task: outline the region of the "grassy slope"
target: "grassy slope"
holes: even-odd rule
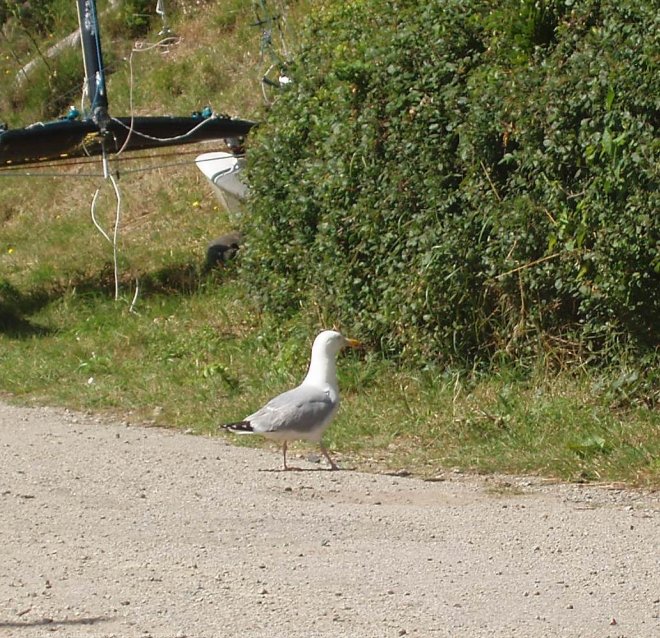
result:
[[[198,274],[207,241],[232,226],[188,154],[184,166],[128,174],[127,169],[172,161],[172,157],[122,163],[121,301],[113,301],[111,249],[90,222],[90,203],[95,189],[100,186],[99,216],[106,229],[113,223],[114,203],[110,188],[99,179],[76,177],[76,171],[100,170],[99,162],[72,169],[69,178],[1,178],[0,300],[5,302],[0,341],[0,389],[18,399],[128,415],[132,418],[211,433],[218,422],[239,418],[270,396],[299,380],[305,370],[309,341],[322,322],[306,318],[286,323],[259,314],[232,269],[203,280]],[[625,392],[582,370],[550,375],[543,365],[523,377],[506,370],[487,376],[427,370],[402,370],[369,351],[343,357],[339,367],[345,402],[337,422],[327,433],[328,444],[364,466],[402,467],[431,476],[446,466],[489,471],[532,472],[578,480],[620,480],[656,487],[660,482],[660,420],[657,413],[625,401]],[[243,117],[259,117],[261,102],[258,32],[249,26],[254,17],[246,3],[230,2],[174,21],[181,40],[173,49],[135,54],[134,106],[137,113],[187,113],[206,104]],[[109,84],[113,114],[128,113],[128,66],[119,64]],[[136,276],[141,283],[136,315],[128,311]],[[126,42],[106,44],[126,53]]]

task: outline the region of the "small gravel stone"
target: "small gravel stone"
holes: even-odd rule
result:
[[[27,638],[48,633],[129,637],[144,634],[160,638],[191,638],[195,636],[297,636],[304,625],[309,636],[424,636],[452,634],[452,638],[518,637],[607,634],[607,623],[618,624],[610,633],[646,638],[660,611],[655,553],[639,549],[656,545],[660,493],[558,483],[503,477],[481,477],[444,471],[447,481],[437,483],[350,471],[272,472],[281,462],[281,452],[268,446],[259,450],[229,446],[221,438],[183,436],[181,432],[133,426],[125,430],[110,420],[69,413],[81,421],[72,429],[60,409],[11,407],[0,402],[0,495],[2,518],[0,600],[6,601],[7,621]],[[525,493],[489,493],[487,485],[504,483],[525,488]],[[602,609],[601,629],[592,614]],[[608,616],[625,609],[625,619]],[[42,618],[55,619],[46,629]]]

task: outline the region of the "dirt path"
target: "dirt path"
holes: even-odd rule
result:
[[[0,403],[0,636],[205,638],[230,636],[279,638],[424,636],[457,637],[651,637],[660,636],[660,495],[567,485],[548,485],[536,479],[513,480],[455,477],[432,483],[392,476],[320,471],[318,465],[298,461],[308,471],[277,473],[281,458],[276,452],[231,447],[221,439],[108,423],[59,410],[17,408]]]

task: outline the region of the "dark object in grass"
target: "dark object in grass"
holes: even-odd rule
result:
[[[204,266],[204,272],[208,272],[215,267],[222,266],[228,261],[235,257],[243,240],[242,235],[239,231],[234,231],[225,234],[215,239],[208,244],[206,256],[206,262]]]

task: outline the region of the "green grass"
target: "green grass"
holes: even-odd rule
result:
[[[455,467],[482,472],[530,473],[581,481],[628,481],[635,484],[657,484],[660,449],[660,419],[655,411],[640,406],[617,410],[611,407],[604,396],[594,395],[594,377],[589,375],[579,376],[566,372],[550,376],[540,373],[524,379],[511,380],[505,372],[467,378],[393,369],[390,374],[379,371],[372,386],[356,386],[351,397],[351,411],[329,435],[335,443],[372,455],[389,466],[398,465],[422,473],[435,473],[440,468]]]
[[[126,169],[173,161],[171,157],[120,163],[123,214],[120,238],[120,299],[115,302],[111,248],[90,222],[90,204],[95,188],[101,187],[97,216],[106,229],[112,228],[114,209],[113,191],[99,178],[78,178],[77,171],[100,171],[98,161],[70,170],[67,178],[0,177],[0,391],[11,401],[65,406],[206,433],[215,433],[217,424],[241,418],[270,397],[300,381],[306,370],[309,346],[317,330],[332,324],[332,317],[283,319],[261,314],[232,267],[204,278],[200,273],[207,241],[232,227],[189,155],[180,155],[183,166],[132,173]],[[485,373],[458,371],[404,369],[368,348],[343,355],[338,365],[344,405],[325,439],[330,448],[347,456],[350,465],[368,469],[404,469],[428,477],[453,466],[476,472],[531,473],[577,481],[622,481],[633,485],[660,486],[660,419],[652,407],[625,398],[615,373],[581,369],[550,370],[541,363],[524,372],[504,368]],[[258,33],[248,25],[254,19],[246,3],[232,2],[204,13],[175,18],[171,26],[184,39],[169,53],[142,53],[135,56],[135,109],[147,113],[183,113],[207,104],[246,118],[260,116]],[[128,71],[125,65],[111,77],[112,111],[121,115],[128,110]],[[140,292],[134,312],[128,311],[138,280]],[[174,82],[182,89],[173,99],[164,90]],[[239,438],[237,444],[259,445],[258,440]],[[117,42],[118,50],[128,51],[129,42]],[[295,5],[301,14],[306,3]]]
[[[15,330],[7,327],[0,336],[0,388],[18,401],[58,405],[125,416],[132,420],[214,434],[219,423],[239,419],[276,393],[298,382],[305,373],[310,341],[319,326],[297,320],[286,324],[258,313],[238,278],[229,271],[204,279],[195,273],[196,263],[170,264],[168,280],[142,273],[145,283],[136,314],[128,311],[128,297],[114,302],[107,272],[92,273],[83,286],[73,279],[65,289],[45,286],[17,291],[27,308]],[[532,375],[526,379],[503,373],[472,377],[401,369],[368,350],[343,354],[339,366],[344,403],[338,419],[325,437],[330,448],[345,454],[355,466],[374,469],[405,469],[419,475],[434,475],[443,469],[456,467],[477,472],[531,473],[577,481],[623,481],[634,485],[657,486],[660,473],[660,420],[655,412],[640,406],[613,410],[604,397],[594,394],[595,378],[587,374]],[[239,444],[261,444],[240,439]]]

